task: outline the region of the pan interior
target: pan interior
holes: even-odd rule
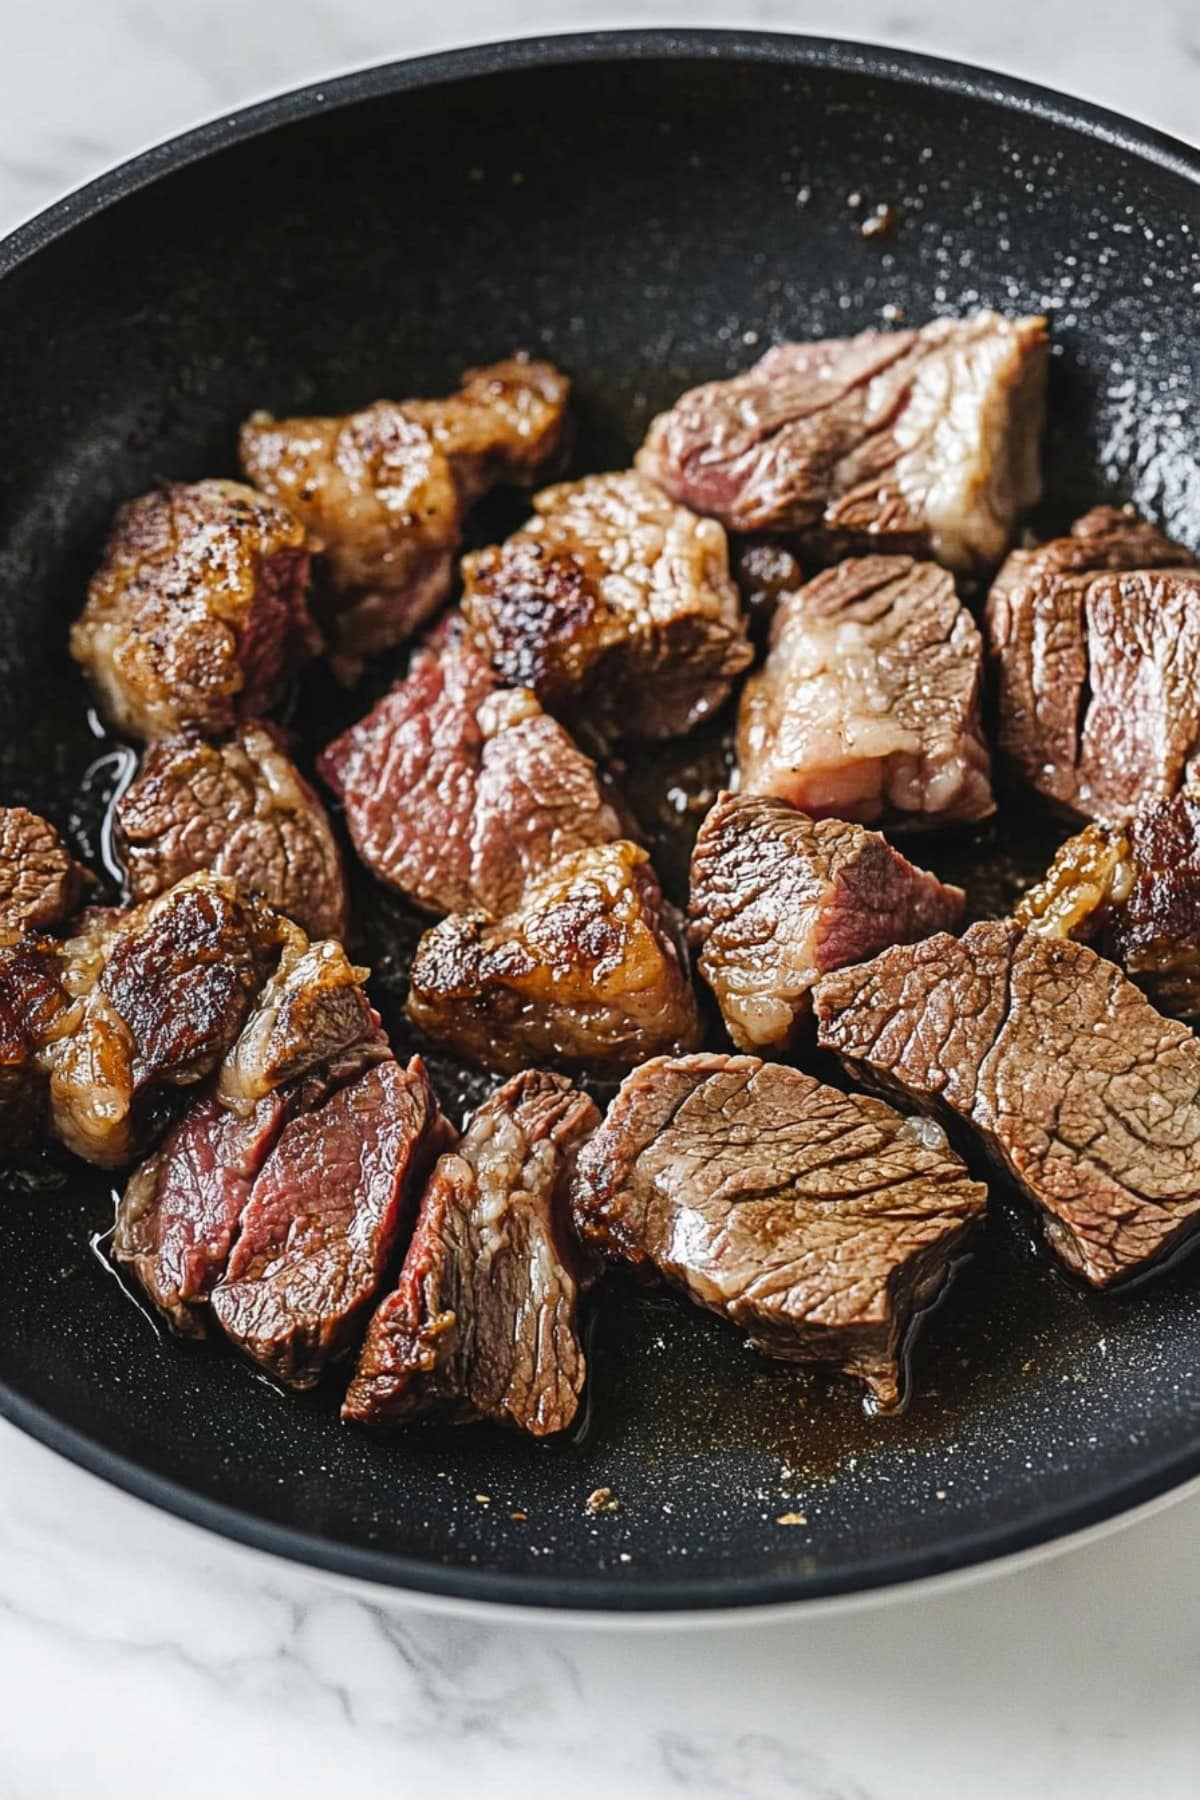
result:
[[[735,372],[775,339],[835,334],[989,306],[1049,314],[1055,343],[1044,524],[1058,525],[1098,498],[1135,499],[1184,541],[1200,544],[1200,439],[1187,406],[1200,390],[1196,184],[1087,132],[1001,105],[863,69],[810,67],[768,57],[651,56],[465,73],[327,109],[297,101],[276,128],[175,172],[70,230],[0,280],[0,405],[9,451],[0,465],[0,797],[45,811],[94,864],[119,751],[93,732],[64,639],[114,506],[158,478],[233,472],[236,422],[252,407],[311,412],[450,387],[463,367],[526,346],[568,367],[579,391],[576,471],[625,466],[652,413],[694,381]],[[91,1462],[126,1458],[144,1489],[183,1508],[220,1502],[228,1528],[326,1564],[446,1591],[595,1606],[763,1601],[847,1590],[949,1566],[1082,1523],[1200,1467],[1200,1261],[1127,1298],[1095,1299],[1060,1278],[1028,1243],[1023,1213],[1000,1190],[986,1245],[921,1339],[914,1404],[900,1421],[866,1420],[851,1389],[761,1361],[728,1329],[671,1298],[610,1284],[592,1322],[589,1416],[572,1441],[535,1447],[490,1429],[419,1428],[384,1441],[339,1426],[334,1393],[284,1397],[231,1358],[162,1341],[91,1244],[112,1218],[110,1187],[71,1166],[12,1181],[0,1198],[0,1406],[85,1437]],[[921,844],[918,855],[946,876],[968,875],[978,910],[994,910],[1055,836],[1019,803],[999,829]],[[719,765],[715,743],[630,759],[637,800],[678,872],[664,789]],[[312,747],[357,708],[311,682],[298,697],[294,720]],[[386,959],[413,929],[399,912],[367,903],[368,948],[397,1023]],[[451,1104],[467,1105],[478,1088],[447,1067],[434,1072]],[[618,1511],[589,1513],[587,1495],[604,1485],[620,1498]],[[501,503],[476,528],[502,531],[514,515]]]

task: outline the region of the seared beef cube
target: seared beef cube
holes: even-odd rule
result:
[[[162,1147],[132,1174],[119,1203],[112,1248],[116,1260],[129,1269],[151,1301],[182,1336],[205,1335],[208,1298],[223,1272],[254,1183],[277,1139],[287,1115],[287,1096],[274,1090],[244,1116],[229,1110],[211,1093],[197,1100],[169,1134]]]
[[[1040,497],[1038,454],[1048,353],[1045,324],[1041,318],[1006,319],[985,310],[965,319],[939,319],[918,330],[867,331],[853,338],[776,346],[745,374],[692,389],[653,423],[636,463],[677,500],[739,532],[771,531],[805,534],[832,553],[871,549],[912,551],[963,571],[996,562],[1008,546],[1016,520]]]
[[[1200,722],[1200,571],[1192,557],[1132,513],[1102,508],[1078,521],[1069,536],[1008,557],[992,589],[987,610],[991,651],[999,672],[999,745],[1021,776],[1046,797],[1075,815],[1112,820],[1128,818],[1141,804],[1167,798],[1196,770]]]
[[[567,853],[620,836],[622,827],[594,765],[527,689],[499,689],[488,664],[455,634],[444,635],[439,645],[417,651],[408,674],[372,711],[327,748],[320,761],[321,774],[343,801],[348,827],[360,857],[373,874],[424,910],[439,914],[476,908],[499,914],[517,903],[526,884]]]
[[[345,935],[348,896],[340,854],[322,804],[286,754],[273,728],[253,721],[212,743],[191,732],[152,743],[143,757],[139,772],[115,808],[116,839],[134,900],[151,899],[187,875],[206,869],[237,881],[245,892],[258,895],[316,937]]]
[[[702,1032],[684,955],[646,852],[627,841],[617,841],[568,856],[527,888],[517,909],[498,921],[480,913],[456,914],[424,934],[411,967],[408,1015],[429,1038],[483,1067],[509,1071],[544,1061],[586,1071],[625,1068],[660,1050],[693,1048]]]
[[[391,1060],[381,1061],[313,1107],[299,1110],[285,1126],[268,1159],[255,1178],[225,1274],[211,1293],[211,1312],[223,1331],[243,1353],[280,1381],[299,1389],[314,1385],[329,1362],[348,1349],[359,1322],[372,1301],[431,1159],[443,1146],[445,1126],[422,1063],[415,1057],[406,1070]]]
[[[43,931],[61,925],[78,906],[88,874],[71,856],[52,824],[23,807],[0,807],[0,942],[19,938],[23,933]]]
[[[211,1073],[234,1043],[279,952],[279,925],[272,913],[242,896],[234,884],[219,877],[198,874],[185,880],[117,925],[101,921],[101,966],[82,1005],[79,1020],[55,1056],[50,1092],[54,1129],[64,1144],[86,1160],[108,1168],[131,1159],[154,1124],[165,1090],[193,1085]]]
[[[106,721],[120,732],[146,741],[192,727],[208,735],[226,731],[237,719],[267,712],[281,697],[293,666],[319,646],[307,609],[308,560],[302,526],[284,510],[244,485],[209,479],[192,485],[166,484],[121,508],[82,614],[71,629],[70,652],[84,668]]]
[[[905,557],[871,557],[844,561],[780,602],[766,664],[745,685],[737,724],[741,791],[778,795],[811,814],[902,828],[978,821],[993,811],[988,752],[980,720],[982,648],[979,632],[943,569]]]
[[[972,1180],[936,1125],[902,1117],[880,1101],[837,1091],[796,1070],[749,1057],[711,1054],[651,1061],[626,1079],[597,1133],[581,1153],[572,1199],[582,1235],[613,1260],[656,1271],[694,1300],[743,1328],[756,1348],[776,1358],[837,1366],[865,1382],[875,1408],[894,1411],[903,1401],[904,1361],[918,1316],[940,1296],[986,1207],[986,1188]]]
[[[892,944],[956,927],[963,917],[965,894],[910,863],[878,834],[839,819],[814,820],[777,798],[722,794],[701,827],[692,857],[690,911],[694,939],[701,946],[698,967],[715,993],[729,1034],[741,1050],[784,1050],[793,1044],[811,1014],[811,988],[824,972],[866,959]]]
[[[64,986],[61,947],[51,939],[29,934],[8,943],[0,942],[0,1162],[37,1144],[45,1130],[48,1094],[47,1053],[70,1024],[71,998]]]
[[[422,1197],[415,1229],[396,1288],[377,1308],[342,1410],[344,1418],[374,1425],[394,1424],[432,1410],[463,1421],[490,1419],[540,1436],[564,1430],[573,1422],[584,1379],[585,1359],[577,1328],[578,1283],[572,1264],[567,1189],[578,1150],[600,1121],[595,1105],[561,1076],[532,1071],[515,1076],[478,1108],[458,1148],[442,1155]]]
[[[968,1126],[1039,1210],[1047,1241],[1067,1265],[1099,1289],[1141,1272],[1184,1247],[1200,1228],[1200,1044],[1181,1023],[1163,1018],[1119,969],[1082,944],[1047,937],[1007,922],[981,922],[959,939],[944,934],[886,951],[871,962],[826,976],[813,995],[822,1045],[836,1053],[852,1076]]]
[[[506,685],[532,688],[549,711],[562,713],[573,729],[583,722],[596,739],[661,738],[682,734],[720,706],[751,656],[722,528],[670,502],[652,482],[634,472],[593,476],[548,488],[534,498],[535,516],[508,541],[465,558],[463,611],[478,646]]]
[[[223,1104],[244,1114],[269,1092],[380,1037],[380,1020],[362,986],[370,971],[350,963],[342,946],[331,938],[312,944],[291,921],[280,920],[283,943],[277,967],[259,993],[251,1013],[220,1068],[217,1091]]]
[[[467,373],[458,392],[443,400],[380,402],[343,417],[274,419],[267,413],[254,414],[241,429],[240,450],[243,469],[260,490],[285,504],[307,526],[313,550],[323,551],[333,600],[331,628],[339,656],[350,672],[356,660],[404,642],[435,611],[449,593],[464,514],[474,500],[497,482],[532,483],[556,457],[564,438],[569,381],[550,365],[518,357]]]
[[[1024,895],[1013,916],[1031,929],[1090,942],[1126,970],[1165,1013],[1191,1020],[1200,1017],[1200,788],[1188,786],[1169,799],[1144,806],[1123,826],[1092,823],[1062,846],[1043,881]]]

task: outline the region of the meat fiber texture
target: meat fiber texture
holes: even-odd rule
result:
[[[982,645],[979,632],[944,569],[904,557],[869,557],[845,561],[779,601],[766,662],[744,685],[736,735],[740,791],[780,796],[815,817],[833,817],[903,829],[978,821],[994,811],[988,750],[981,723]]]
[[[1008,319],[984,310],[964,319],[938,319],[917,330],[865,332],[849,339],[778,345],[740,376],[694,388],[653,422],[636,464],[678,501],[738,532],[783,532],[798,535],[809,549],[828,558],[868,549],[911,551],[965,574],[996,563],[1009,545],[1016,522],[1040,495],[1039,452],[1048,356],[1045,322],[1039,318]]]
[[[1189,1245],[1200,1226],[1200,1043],[1182,1024],[1161,1016],[1118,968],[1082,944],[1047,937],[1009,922],[975,923],[960,939],[943,933],[825,977],[814,991],[820,1043],[836,1054],[853,1077],[968,1128],[1036,1206],[1047,1241],[1067,1265],[1099,1289],[1137,1275]]]
[[[1200,731],[1200,570],[1190,552],[1171,542],[1131,512],[1100,507],[1076,522],[1069,536],[1008,557],[986,604],[990,649],[997,676],[1000,749],[1017,773],[1046,798],[1074,816],[1116,821],[1128,818],[1142,805],[1165,799],[1196,774]]]
[[[903,1364],[918,1316],[941,1294],[986,1208],[986,1188],[971,1179],[936,1124],[905,1118],[878,1100],[840,1092],[795,1069],[751,1057],[710,1053],[649,1061],[625,1080],[601,1127],[581,1154],[572,1196],[581,1235],[612,1260],[655,1271],[692,1299],[741,1327],[760,1351],[786,1360],[834,1365],[865,1382],[874,1407],[894,1411],[903,1401]]]
[[[567,1429],[575,1417],[586,1371],[577,1315],[579,1284],[566,1193],[578,1150],[600,1121],[596,1105],[561,1076],[529,1070],[508,1081],[476,1111],[459,1146],[441,1156],[421,1199],[417,1222],[396,1288],[382,1302],[371,1321],[342,1417],[373,1425],[396,1424],[428,1411],[459,1420],[491,1419],[540,1437]]]
[[[562,715],[575,733],[605,745],[623,738],[663,738],[683,734],[719,708],[751,656],[723,528],[670,501],[652,481],[632,471],[594,475],[548,488],[534,498],[535,515],[507,541],[464,558],[463,613],[476,646],[507,685],[531,688],[549,711]]]
[[[0,807],[0,943],[17,939],[25,932],[47,931],[63,924],[77,907],[90,877],[69,852],[51,823],[23,807]]]
[[[416,651],[407,674],[374,709],[327,748],[319,762],[322,776],[343,802],[348,829],[360,858],[375,876],[420,908],[435,915],[477,909],[500,915],[516,905],[527,884],[567,854],[622,836],[621,823],[594,764],[527,689],[503,689],[485,659],[453,628],[441,632],[436,643]]]
[[[839,819],[814,820],[775,797],[722,794],[700,827],[691,862],[690,917],[699,970],[714,991],[730,1036],[740,1049],[785,1051],[797,1041],[811,1018],[811,987],[829,970],[867,959],[892,944],[958,926],[965,907],[965,892],[914,866],[878,834]]]
[[[213,743],[191,732],[160,740],[146,749],[136,777],[115,807],[116,842],[135,901],[154,897],[187,875],[205,869],[229,877],[297,923],[313,937],[344,937],[347,923],[347,889],[340,853],[323,805],[288,756],[278,735],[261,722],[246,722]]]
[[[209,736],[228,730],[238,719],[265,714],[278,702],[296,665],[317,650],[320,640],[307,611],[309,563],[302,526],[290,513],[249,488],[233,482],[210,480],[188,485],[168,482],[120,509],[82,613],[69,634],[71,654],[84,669],[106,723],[129,738],[151,740],[191,727]]]

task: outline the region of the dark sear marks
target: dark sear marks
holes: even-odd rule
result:
[[[1084,945],[1053,939],[1005,922],[980,922],[958,939],[945,934],[887,950],[867,964],[833,973],[818,984],[814,998],[822,1045],[836,1054],[852,1077],[968,1127],[1038,1209],[1047,1241],[1066,1264],[1098,1288],[1141,1273],[1178,1249],[1200,1229],[1200,1043],[1184,1025],[1162,1017],[1120,971]]]
[[[376,1425],[395,1424],[429,1411],[464,1420],[488,1418],[543,1437],[572,1425],[583,1386],[585,1359],[577,1322],[578,1278],[566,1190],[578,1151],[601,1119],[593,1102],[560,1076],[530,1070],[514,1077],[477,1110],[460,1144],[442,1155],[425,1189],[397,1288],[382,1301],[371,1322],[342,1410],[344,1419]]]
[[[601,1128],[582,1152],[573,1192],[576,1218],[583,1238],[613,1260],[656,1271],[694,1300],[741,1326],[758,1350],[789,1360],[834,1365],[863,1380],[880,1410],[902,1403],[902,1364],[916,1316],[938,1297],[986,1209],[986,1188],[972,1180],[936,1125],[905,1119],[882,1102],[840,1092],[795,1069],[746,1057],[710,1053],[649,1062],[626,1079]]]
[[[20,937],[23,933],[50,930],[65,923],[79,904],[90,876],[71,856],[55,828],[44,819],[23,807],[0,807],[0,943]]]

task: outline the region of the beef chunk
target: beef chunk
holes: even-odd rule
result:
[[[342,946],[331,938],[312,944],[293,922],[280,920],[283,942],[277,967],[259,993],[249,1017],[220,1068],[217,1092],[224,1105],[244,1113],[272,1090],[377,1038],[381,1023],[362,986],[369,971],[350,963]]]
[[[86,1160],[108,1168],[130,1160],[154,1126],[166,1090],[194,1085],[210,1074],[234,1043],[278,954],[279,926],[272,913],[241,896],[234,884],[220,877],[199,874],[184,881],[119,924],[101,920],[103,945],[90,972],[93,982],[81,1004],[78,1021],[55,1055],[50,1091],[54,1129],[64,1144]]]
[[[991,591],[987,611],[991,652],[998,670],[999,743],[1019,775],[1048,798],[1075,815],[1119,820],[1130,816],[1141,803],[1168,798],[1196,767],[1200,725],[1200,572],[1191,556],[1131,513],[1102,508],[1078,521],[1068,537],[1009,555]]]
[[[313,548],[323,552],[332,600],[331,630],[339,656],[350,671],[357,660],[405,641],[435,611],[449,593],[464,513],[495,482],[532,483],[557,456],[565,433],[569,381],[550,365],[517,357],[467,373],[458,392],[444,399],[396,403],[384,400],[343,417],[276,419],[258,412],[241,428],[241,465],[258,488],[285,505],[307,526]]]
[[[62,948],[53,940],[30,933],[6,943],[0,941],[0,1161],[36,1145],[44,1133],[47,1112],[49,1072],[47,1058],[70,1022],[71,999],[64,985]]]
[[[739,782],[744,792],[776,794],[815,816],[835,816],[868,824],[927,826],[977,820],[993,812],[988,753],[980,721],[982,647],[978,629],[957,598],[951,577],[935,565],[900,557],[872,557],[845,561],[780,602],[766,664],[744,687],[738,723]]]
[[[755,1346],[772,1357],[839,1366],[865,1383],[876,1407],[893,1411],[902,1401],[903,1360],[918,1315],[940,1295],[986,1206],[986,1189],[972,1180],[936,1125],[902,1117],[882,1102],[837,1091],[796,1070],[749,1057],[708,1054],[650,1061],[625,1080],[599,1131],[581,1153],[572,1199],[581,1234],[614,1260],[656,1270],[694,1300],[744,1328]]]
[[[117,1261],[128,1268],[152,1302],[182,1336],[205,1335],[208,1298],[224,1270],[252,1187],[279,1135],[287,1113],[287,1096],[270,1091],[244,1116],[229,1110],[212,1094],[203,1095],[187,1111],[160,1148],[129,1179],[118,1207],[112,1250]]]
[[[279,1381],[300,1389],[313,1385],[329,1362],[346,1350],[378,1287],[409,1210],[410,1199],[443,1141],[444,1124],[420,1058],[404,1069],[387,1059],[289,1120],[251,1188],[225,1274],[211,1293],[211,1313],[231,1342]]]
[[[692,858],[690,911],[695,939],[700,945],[699,968],[717,997],[730,1036],[742,1050],[788,1049],[809,1017],[811,988],[823,973],[868,958],[892,944],[958,926],[963,914],[966,894],[909,863],[879,835],[838,819],[813,820],[778,798],[722,794],[702,825]]]
[[[700,1039],[700,1022],[685,960],[655,876],[643,851],[628,841],[617,841],[568,856],[527,888],[518,908],[497,922],[480,913],[456,914],[424,934],[412,963],[408,1014],[425,1035],[481,1066],[506,1071],[545,1061],[583,1070],[622,1068],[665,1048],[692,1048]]]
[[[191,726],[209,735],[227,730],[238,718],[265,713],[278,701],[293,665],[318,647],[306,603],[308,562],[302,526],[280,507],[238,483],[207,480],[192,485],[166,484],[121,508],[83,612],[70,631],[71,654],[84,668],[106,721],[121,733],[151,740]]]
[[[621,836],[621,824],[593,764],[527,689],[499,689],[489,666],[469,645],[452,635],[414,655],[409,673],[372,711],[327,748],[320,762],[321,774],[344,802],[348,827],[359,854],[371,872],[424,910],[439,914],[476,908],[499,914],[517,903],[527,882],[567,853]]]
[[[1167,800],[1146,804],[1123,825],[1091,824],[1062,846],[1044,880],[1026,893],[1014,914],[1018,922],[1049,935],[1087,940],[1131,974],[1162,1012],[1192,1020],[1200,1018],[1200,788],[1189,785]]]
[[[864,332],[855,338],[776,346],[741,376],[693,389],[653,423],[636,463],[677,500],[739,532],[780,531],[812,535],[825,550],[911,550],[963,571],[996,562],[1008,545],[1016,520],[1040,495],[1038,459],[1048,348],[1043,319],[1006,319],[985,310],[967,319],[939,319],[918,330]]]
[[[602,742],[625,737],[658,738],[682,734],[722,704],[750,655],[722,528],[672,503],[646,477],[627,472],[594,476],[548,488],[535,497],[535,516],[507,542],[465,557],[463,612],[476,641],[506,685],[530,687],[549,710],[563,713],[574,730],[582,723]]]
[[[385,1298],[372,1319],[342,1417],[369,1424],[396,1424],[429,1410],[462,1420],[490,1419],[541,1436],[567,1429],[575,1416],[586,1365],[576,1319],[578,1289],[572,1263],[565,1195],[578,1149],[600,1121],[595,1105],[561,1076],[532,1071],[516,1075],[479,1108],[458,1148],[442,1155],[421,1200],[415,1230],[396,1289]]]
[[[23,807],[0,807],[0,942],[17,938],[25,932],[39,932],[61,925],[78,906],[88,874],[70,855],[52,824]]]
[[[1116,967],[1085,946],[1027,931],[1012,923],[983,921],[959,939],[941,934],[823,978],[814,995],[821,1040],[857,1078],[967,1124],[1040,1211],[1047,1240],[1066,1264],[1101,1289],[1144,1270],[1183,1246],[1200,1226],[1200,1044],[1182,1024],[1163,1018]]]
[[[245,891],[260,896],[316,937],[345,935],[348,896],[340,854],[322,804],[286,754],[273,729],[250,721],[214,743],[188,732],[152,744],[143,757],[138,775],[115,807],[116,838],[134,900],[151,898],[191,873],[207,869],[236,880]]]

